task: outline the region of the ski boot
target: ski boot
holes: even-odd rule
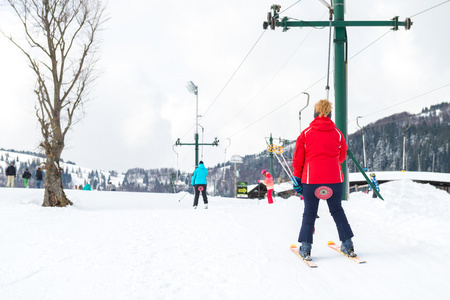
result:
[[[197,209],[197,205],[194,205],[193,208],[196,209]]]
[[[342,252],[346,255],[350,257],[355,257],[357,256],[355,252],[354,253],[354,248],[353,243],[351,239],[347,239],[349,240],[342,241],[341,247],[340,248],[341,252]]]
[[[205,204],[205,205],[204,209],[208,209],[208,204]]]
[[[311,253],[312,243],[304,242],[302,242],[300,247],[299,250],[299,255],[306,261],[311,261]]]

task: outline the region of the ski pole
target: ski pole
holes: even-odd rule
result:
[[[184,196],[178,200],[178,202],[182,202],[180,201],[188,194],[190,193],[186,192]]]
[[[280,154],[284,161],[286,166],[287,166],[287,168],[292,178],[294,178],[294,176],[292,170],[290,168],[288,163],[286,159],[282,153],[280,153]]]

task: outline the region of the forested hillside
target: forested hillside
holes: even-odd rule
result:
[[[349,136],[348,140],[349,148],[363,167],[364,162],[363,151],[363,143],[362,134],[364,130],[366,157],[366,163],[369,170],[380,171],[399,171],[403,169],[403,145],[405,136],[405,170],[408,171],[450,172],[450,155],[449,151],[450,135],[450,103],[442,103],[422,110],[420,114],[412,115],[405,112],[387,117],[376,122],[366,126],[361,130]],[[353,163],[350,163],[350,171],[355,173],[356,169]]]

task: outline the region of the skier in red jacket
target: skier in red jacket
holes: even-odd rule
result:
[[[341,204],[344,178],[340,164],[346,160],[347,145],[343,135],[331,119],[332,103],[325,99],[315,103],[315,118],[305,130],[298,137],[293,158],[293,172],[296,182],[293,188],[304,196],[304,210],[301,228],[298,241],[302,244],[298,252],[305,260],[311,260],[311,251],[313,240],[314,227],[320,199],[326,200],[331,214],[336,224],[340,240],[342,241],[341,250],[349,256],[355,256],[352,239],[353,234]]]

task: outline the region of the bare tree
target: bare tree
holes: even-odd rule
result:
[[[4,34],[11,42],[19,48],[26,57],[36,77],[36,84],[34,89],[37,96],[36,115],[40,126],[43,139],[39,146],[45,151],[46,159],[45,165],[46,173],[45,190],[43,206],[64,206],[73,204],[64,193],[61,176],[63,171],[59,164],[68,131],[76,121],[83,106],[87,99],[88,88],[94,79],[95,52],[97,44],[97,36],[104,19],[105,6],[101,0],[5,0],[10,6],[18,17],[23,26],[24,32],[24,40]]]

